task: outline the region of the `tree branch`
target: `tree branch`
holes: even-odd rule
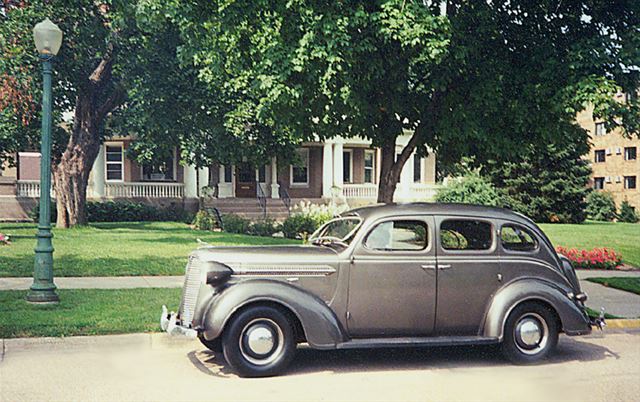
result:
[[[123,87],[117,86],[111,93],[103,103],[98,108],[96,114],[97,121],[101,121],[111,112],[116,108],[123,102],[125,98],[126,92]]]

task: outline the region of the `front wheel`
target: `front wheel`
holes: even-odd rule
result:
[[[262,377],[280,374],[289,364],[294,357],[296,346],[293,328],[288,318],[282,312],[275,308],[267,306],[256,306],[244,310],[233,319],[223,333],[222,347],[225,358],[234,370],[242,377]]]
[[[504,338],[501,349],[506,358],[516,364],[529,364],[538,362],[548,356],[556,347],[559,333],[558,322],[554,312],[544,305],[533,302],[528,302],[517,306],[510,314],[506,322],[504,330]]]

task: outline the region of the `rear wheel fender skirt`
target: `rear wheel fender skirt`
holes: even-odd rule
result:
[[[203,334],[206,339],[214,339],[220,336],[230,317],[237,311],[248,304],[262,301],[280,304],[296,315],[302,326],[308,343],[311,347],[326,349],[334,348],[337,344],[345,341],[345,332],[332,309],[318,297],[290,284],[275,280],[261,279],[247,280],[228,287],[220,294],[213,297],[203,316],[204,329]]]
[[[546,281],[535,279],[521,279],[508,284],[497,292],[489,306],[486,315],[481,335],[489,337],[497,337],[502,341],[505,322],[510,312],[519,304],[525,301],[533,301],[538,300],[551,306],[559,317],[562,329],[570,335],[590,332],[589,320],[582,311],[566,294],[562,289]]]

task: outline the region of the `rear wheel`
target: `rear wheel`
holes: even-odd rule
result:
[[[504,339],[501,348],[503,353],[507,359],[516,364],[529,364],[538,362],[548,356],[557,345],[559,332],[558,323],[555,313],[545,305],[533,302],[528,302],[517,306],[510,314],[506,322],[504,332]]]
[[[238,374],[243,377],[262,377],[280,374],[289,364],[294,357],[296,346],[293,328],[288,318],[282,312],[275,308],[267,306],[255,306],[247,309],[238,314],[228,325],[223,334],[222,346],[225,359]]]

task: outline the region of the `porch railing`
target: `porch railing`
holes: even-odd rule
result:
[[[25,197],[40,198],[40,180],[17,180],[16,183],[16,193],[18,197]],[[55,197],[53,187],[51,190],[51,197]]]
[[[120,183],[105,183],[105,196],[109,198],[182,198],[184,195],[184,184],[180,183],[157,183],[135,182],[124,182]]]
[[[377,199],[378,191],[377,185],[373,184],[344,184],[342,190],[342,195],[348,199],[352,198],[359,199]]]

